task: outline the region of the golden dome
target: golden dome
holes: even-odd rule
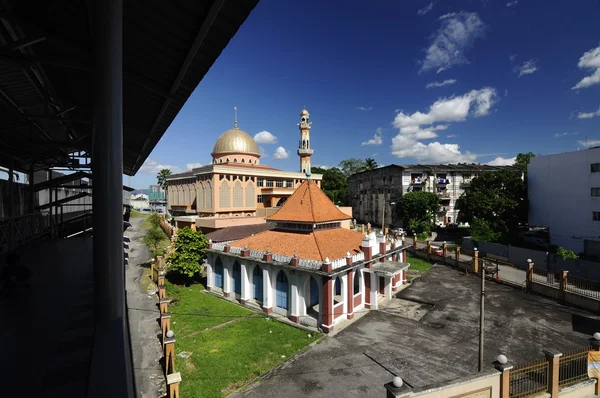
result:
[[[211,155],[214,157],[224,154],[233,153],[238,153],[249,154],[260,157],[260,153],[257,145],[253,138],[248,133],[236,127],[223,133],[216,142]]]
[[[300,116],[310,115],[309,114],[309,112],[305,109],[303,109],[300,114]]]

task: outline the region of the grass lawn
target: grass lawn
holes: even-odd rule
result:
[[[410,265],[409,270],[420,271],[428,271],[432,265],[432,264],[426,261],[416,257],[412,256],[409,255],[407,261]]]
[[[288,359],[301,349],[320,337],[319,333],[311,333],[298,329],[203,292],[204,287],[199,284],[188,286],[177,286],[166,281],[167,296],[178,300],[168,309],[172,314],[172,327],[176,337],[176,354],[183,352],[191,353],[190,358],[183,358],[176,355],[176,370],[182,374],[181,395],[185,397],[221,397],[229,394],[247,383],[256,377]],[[211,330],[204,330],[233,320],[236,321]]]
[[[140,218],[147,217],[147,215],[137,211],[137,210],[132,209],[130,213],[130,217],[136,218]]]

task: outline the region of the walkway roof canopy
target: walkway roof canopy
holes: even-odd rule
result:
[[[30,0],[0,0],[0,166],[12,166],[17,170],[28,171],[31,164],[35,170],[51,167],[76,167],[77,163],[68,155],[76,151],[91,155],[93,102],[92,65],[93,45],[88,0],[47,0],[42,2]],[[137,172],[191,94],[259,0],[143,0],[124,0],[123,40],[124,78],[123,172],[131,176]]]

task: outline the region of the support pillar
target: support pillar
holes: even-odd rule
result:
[[[330,333],[333,329],[333,321],[334,317],[333,310],[333,281],[331,277],[327,276],[323,276],[322,282],[323,280],[322,295],[323,299],[322,302],[322,309],[320,309],[321,314],[323,319],[322,328],[325,333]]]
[[[371,309],[371,274],[366,272],[363,272],[363,277],[365,286],[364,293],[364,298],[365,308],[370,309]]]
[[[347,275],[347,319],[354,319],[354,282],[355,272],[354,270],[350,270]]]
[[[473,267],[474,267],[473,271],[474,273],[478,273],[479,271],[479,253],[476,247],[474,250],[473,263]]]
[[[455,259],[456,267],[459,268],[460,266],[460,247],[456,247],[455,255]]]
[[[528,260],[526,276],[526,291],[530,293],[532,289],[533,277],[534,263],[529,260]]]
[[[598,340],[594,337],[590,338],[589,340],[591,348],[591,351],[600,351],[600,340]],[[596,379],[596,383],[594,389],[594,394],[596,395],[600,395],[600,379]]]
[[[566,294],[567,290],[568,272],[570,271],[563,270],[560,275],[559,294],[559,296],[560,300],[564,301],[565,299]]]
[[[377,275],[373,272],[371,272],[369,276],[370,276],[370,309],[374,309],[374,310],[378,309],[378,305],[377,300],[378,292],[380,288],[378,285],[378,279]]]
[[[123,237],[123,28],[123,0],[91,1],[89,15],[93,40],[93,78],[89,80],[94,82],[92,146],[93,202],[93,221],[94,225],[93,248],[95,316],[96,329],[88,389],[88,397],[124,396],[135,397],[131,350],[128,326],[125,315],[125,287]],[[107,377],[112,382],[106,383]]]
[[[249,283],[249,279],[247,271],[247,267],[246,264],[242,263],[241,265],[240,263],[241,275],[241,295],[240,300],[241,304],[245,305],[250,299],[251,293],[251,291]]]
[[[298,286],[299,284],[297,280],[299,275],[296,273],[291,275],[289,279],[290,289],[290,295],[291,293],[290,302],[290,318],[293,322],[298,323],[300,322],[299,311],[299,303],[300,299],[299,295]]]
[[[272,290],[270,274],[268,269],[263,269],[263,311],[270,314],[273,310]]]
[[[510,371],[514,366],[507,364],[500,364],[499,362],[495,362],[494,367],[501,372],[500,379],[500,385],[499,398],[510,398]]]
[[[29,169],[28,177],[29,183],[29,193],[28,197],[29,201],[28,210],[29,208],[28,213],[34,213],[35,211],[35,205],[36,193],[34,187],[34,172],[33,165],[31,165]]]
[[[225,297],[230,297],[232,289],[230,276],[230,272],[228,267],[224,266],[223,269],[223,293]]]
[[[548,362],[548,393],[550,393],[551,398],[559,398],[559,364],[560,358],[563,354],[559,352],[552,350],[543,350],[544,353]]]

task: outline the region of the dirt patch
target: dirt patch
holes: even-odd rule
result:
[[[398,298],[394,298],[387,304],[379,309],[382,311],[394,315],[417,321],[419,321],[426,315],[429,310],[433,308],[433,305],[425,304]]]

